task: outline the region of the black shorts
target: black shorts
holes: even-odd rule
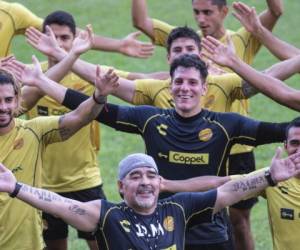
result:
[[[43,212],[42,216],[44,225],[43,237],[45,241],[49,240],[53,240],[64,239],[68,237],[68,224],[61,219],[53,216],[47,213]],[[105,195],[102,189],[102,186],[103,185],[83,190],[73,192],[59,193],[62,196],[72,199],[84,202],[90,201],[98,199],[106,199]],[[94,237],[93,233],[84,232],[77,230],[78,238],[89,240],[95,240],[95,235]]]
[[[252,152],[246,152],[248,153],[243,153],[231,155],[229,155],[228,160],[229,171],[229,175],[231,175],[246,174],[250,172],[255,171],[255,162],[254,153]],[[252,198],[245,200],[241,201],[231,206],[232,207],[238,209],[250,209],[258,202],[258,198],[254,197],[256,198]]]

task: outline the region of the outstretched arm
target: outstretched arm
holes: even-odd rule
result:
[[[180,192],[197,192],[206,191],[220,186],[227,182],[231,179],[229,176],[222,177],[214,176],[199,176],[201,177],[197,177],[184,180],[172,180],[164,179],[162,176],[161,179],[160,192],[169,192],[173,193]]]
[[[101,202],[100,200],[89,202],[84,203],[74,200],[63,197],[57,194],[43,189],[35,188],[25,184],[21,183],[17,183],[16,179],[10,170],[5,167],[4,165],[0,164],[0,192],[5,192],[27,203],[36,208],[60,218],[67,222],[69,224],[80,230],[90,232],[95,231],[100,214],[101,208]]]
[[[282,0],[266,0],[268,6],[267,10],[266,10],[259,15],[259,18],[262,24],[266,29],[271,30],[272,30],[274,26],[279,18],[283,13],[284,9]]]
[[[117,52],[127,56],[141,58],[147,58],[153,55],[154,50],[154,46],[151,43],[139,41],[137,38],[141,35],[141,31],[139,31],[128,34],[125,38],[121,39],[117,39],[107,38],[102,36],[96,35],[94,38],[93,45],[93,49],[106,51],[113,52]]]
[[[234,3],[233,6],[234,10],[233,14],[241,23],[246,29],[249,32],[254,36],[258,38],[263,45],[274,55],[281,60],[284,60],[295,56],[300,54],[300,50],[294,46],[286,42],[285,42],[278,38],[268,29],[262,24],[260,19],[257,14],[255,8],[252,8],[244,4],[245,3],[238,3]]]
[[[140,30],[153,40],[154,40],[154,31],[153,24],[151,19],[148,15],[146,0],[132,0],[132,18],[133,26],[138,29]]]
[[[118,77],[114,74],[112,70],[109,70],[104,76],[100,76],[100,69],[98,69],[95,82],[96,89],[92,97],[89,98],[84,102],[75,110],[64,115],[60,117],[59,122],[59,126],[60,134],[63,140],[65,140],[69,138],[81,128],[89,123],[99,114],[103,107],[106,101],[106,96],[112,92],[118,85]],[[35,56],[33,59],[35,67],[31,69],[27,67],[16,69],[16,74],[20,81],[28,85],[40,88],[43,91],[48,94],[57,101],[61,103],[63,101],[66,90],[63,86],[63,92],[61,92],[57,89],[61,89],[59,84],[51,80],[45,76],[42,72],[39,64]]]
[[[226,66],[230,68],[238,74],[245,80],[254,87],[264,94],[283,105],[284,105],[296,110],[300,110],[300,91],[293,89],[288,86],[282,81],[275,78],[264,73],[259,72],[238,58],[225,47],[225,46],[215,39],[211,37],[206,37],[202,42],[203,47],[209,52],[206,56],[217,63],[221,65]],[[280,73],[279,71],[277,75],[282,79],[286,77],[290,74],[295,73],[300,71],[300,57],[296,57],[284,62],[284,65],[289,65],[289,67],[282,67]],[[272,72],[271,74],[269,70],[269,74],[276,76],[276,73]]]
[[[256,174],[248,175],[239,179],[230,181],[221,186],[217,190],[217,197],[214,209],[214,213],[219,211],[223,208],[231,205],[245,198],[257,195],[260,192],[267,187],[271,185],[275,185],[279,182],[284,181],[294,176],[299,175],[300,171],[300,154],[298,153],[292,155],[285,159],[281,159],[282,149],[277,149],[276,153],[272,160],[270,169],[265,171],[260,171]]]

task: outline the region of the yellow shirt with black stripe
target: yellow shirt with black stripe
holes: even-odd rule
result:
[[[18,34],[24,34],[26,28],[32,26],[41,29],[43,21],[42,19],[38,17],[22,5],[17,3],[9,3],[4,1],[0,1],[0,35],[1,39],[0,52],[0,58],[8,55],[9,53],[11,42],[14,36]]]
[[[58,129],[58,123],[59,117],[42,117],[27,121],[19,119],[15,119],[15,126],[9,133],[0,136],[0,162],[10,169],[16,177],[17,181],[36,187],[41,187],[42,179],[42,158],[48,145],[52,143],[62,141]],[[36,209],[20,200],[11,198],[5,193],[0,193],[0,250],[10,250],[14,249],[23,250],[41,250],[44,246],[42,236],[42,226],[41,213]]]
[[[252,64],[253,60],[258,51],[261,46],[261,44],[257,38],[256,38],[244,28],[240,28],[240,29],[236,31],[226,30],[225,34],[219,41],[227,45],[227,40],[228,36],[231,39],[234,46],[235,52],[238,57],[248,64]],[[163,22],[153,18],[154,38],[154,44],[166,47],[167,38],[170,32],[176,27]],[[242,100],[238,100],[234,101],[230,111],[239,113],[243,115],[249,115],[249,99],[244,99]],[[221,68],[228,72],[233,72],[228,68],[223,68]],[[201,36],[201,31],[198,31],[199,36]]]
[[[265,195],[267,199],[268,211],[270,226],[272,235],[273,245],[273,250],[294,250],[299,248],[300,242],[299,234],[298,234],[300,226],[300,179],[296,178],[291,179],[280,183],[275,187],[268,187],[265,191]]]
[[[208,75],[207,79],[208,89],[207,94],[201,98],[201,104],[203,108],[213,111],[218,112],[229,112],[233,101],[238,99],[243,99],[244,97],[241,90],[242,83],[242,79],[237,75],[233,73],[229,73],[221,75]],[[144,80],[135,80],[135,92],[133,100],[133,104],[138,105],[150,105],[162,108],[167,108],[174,107],[174,102],[172,97],[170,93],[170,85],[171,81],[170,79],[164,80],[142,79]],[[244,145],[234,145],[231,150],[231,154],[235,154],[243,152],[248,152],[252,150],[252,147]]]
[[[97,157],[100,145],[99,140],[100,136],[99,123],[95,122],[92,122],[81,129],[74,135],[66,141],[59,144],[54,144],[49,146],[44,154],[43,163],[44,168],[43,175],[43,187],[55,192],[68,192],[82,190],[94,187],[100,185],[102,182]],[[40,116],[61,115],[68,113],[70,110],[61,105],[48,96],[42,97],[36,105],[36,106],[26,113],[27,118],[30,119]],[[64,77],[60,83],[67,88],[71,88],[89,95],[93,93],[94,89],[93,85],[85,81],[73,73],[70,73]],[[47,63],[43,63],[42,67],[45,72],[48,66]]]

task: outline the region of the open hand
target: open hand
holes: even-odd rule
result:
[[[128,56],[140,58],[147,58],[153,55],[154,51],[154,45],[150,43],[146,42],[142,42],[136,39],[142,34],[139,30],[136,32],[130,33],[129,35],[122,39],[121,53]]]
[[[100,67],[98,64],[96,70],[95,86],[100,94],[102,96],[106,96],[114,92],[114,91],[119,85],[118,80],[119,78],[112,69],[110,69],[102,75],[100,73]]]
[[[73,43],[72,50],[75,54],[79,55],[87,51],[92,48],[93,44],[93,34],[92,27],[91,25],[87,25],[85,30],[81,30],[77,37],[75,39]]]
[[[16,179],[10,170],[5,167],[1,162],[0,164],[0,192],[4,192],[11,193],[13,192],[15,187]]]

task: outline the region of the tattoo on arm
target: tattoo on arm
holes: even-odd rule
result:
[[[86,210],[82,208],[79,207],[81,206],[75,205],[70,205],[69,210],[73,213],[79,215],[84,215],[86,214]]]
[[[65,115],[62,115],[59,119],[59,132],[62,139],[62,140],[66,140],[67,139],[72,135],[71,130],[71,129],[66,127],[62,124],[64,119],[65,119]]]
[[[232,186],[232,192],[245,192],[257,189],[261,184],[266,183],[266,181],[265,177],[261,176],[257,177],[254,177],[248,180],[243,180],[235,182]]]
[[[242,91],[243,95],[247,98],[249,98],[257,94],[259,91],[247,82],[245,81],[243,81],[242,84]]]

